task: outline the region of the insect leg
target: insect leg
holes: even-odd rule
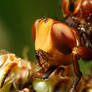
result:
[[[74,11],[73,14],[74,14],[78,13],[79,9],[80,11],[81,3],[84,1],[82,0],[76,0],[75,3]]]
[[[74,92],[75,89],[76,91],[76,87],[81,78],[82,74],[80,70],[78,62],[79,56],[77,52],[75,51],[73,51],[73,63],[74,71],[76,75],[76,78],[72,85],[72,87],[70,91],[70,92]],[[75,50],[75,49],[74,48],[74,50]]]
[[[69,0],[63,0],[62,3],[62,5],[61,5],[65,16],[69,16],[70,15],[69,6]]]
[[[49,67],[49,69],[43,74],[42,78],[44,79],[48,78],[51,73],[58,67],[56,66],[53,66]]]

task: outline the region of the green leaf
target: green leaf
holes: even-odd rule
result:
[[[92,66],[92,60],[90,61],[85,61],[82,59],[79,60],[80,69],[83,74],[84,75],[88,75],[90,73],[90,69]]]

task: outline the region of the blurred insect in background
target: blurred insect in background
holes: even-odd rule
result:
[[[78,83],[81,78],[82,74],[80,71],[78,61],[80,57],[84,59],[85,60],[91,60],[92,58],[92,0],[63,0],[62,3],[62,7],[65,18],[63,23],[50,18],[40,19],[38,19],[34,22],[33,27],[32,35],[34,40],[35,40],[35,45],[36,55],[37,61],[42,68],[43,69],[39,72],[42,72],[42,78],[44,79],[48,78],[51,73],[58,67],[62,65],[68,65],[73,63],[74,71],[76,75],[76,79],[73,83],[72,88],[71,86],[70,92],[74,92],[75,89],[76,91],[76,87]]]

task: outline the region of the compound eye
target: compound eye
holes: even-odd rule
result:
[[[65,24],[60,22],[56,22],[58,23],[53,24],[51,32],[52,40],[54,45],[56,49],[64,53],[64,54],[68,54],[72,52],[72,49],[75,45],[76,47],[76,41],[73,31],[73,29]]]
[[[35,40],[36,30],[38,24],[40,23],[41,19],[38,19],[33,23],[32,28],[32,36],[33,40]]]

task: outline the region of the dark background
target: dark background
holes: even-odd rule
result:
[[[32,36],[31,31],[33,22],[38,18],[49,17],[59,20],[62,20],[62,14],[60,6],[61,2],[61,0],[0,0],[0,49],[5,49],[10,52],[15,53],[17,56],[28,59],[28,60],[35,61],[35,56],[34,43],[32,39]],[[85,71],[91,64],[91,62],[87,63],[83,62],[83,60],[82,59],[80,63],[81,69],[81,70],[85,72]]]

